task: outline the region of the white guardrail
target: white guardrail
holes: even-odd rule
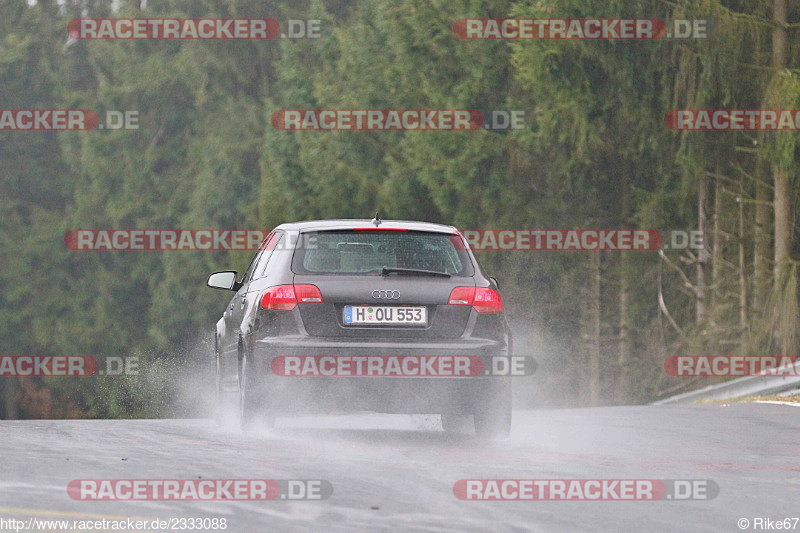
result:
[[[744,377],[719,384],[708,386],[704,388],[663,399],[652,403],[652,405],[679,404],[687,404],[702,400],[719,400],[732,399],[756,395],[774,394],[800,388],[800,360],[794,364],[794,375],[775,375],[776,369],[767,373]]]

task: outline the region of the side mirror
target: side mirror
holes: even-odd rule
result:
[[[492,276],[488,276],[489,279],[494,282],[494,283],[499,290],[500,287],[498,280],[494,277]]]
[[[207,281],[207,286],[217,289],[232,290],[238,290],[236,279],[237,275],[237,271],[220,271],[222,272],[217,272],[210,275]]]

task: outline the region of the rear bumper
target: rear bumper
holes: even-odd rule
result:
[[[351,339],[331,338],[312,338],[299,336],[264,339],[256,342],[252,354],[254,368],[264,403],[272,409],[282,412],[372,411],[391,413],[420,413],[433,414],[445,412],[470,413],[481,403],[491,401],[510,387],[510,378],[471,374],[452,377],[455,372],[429,373],[424,377],[388,377],[381,372],[356,377],[344,375],[304,377],[279,375],[274,372],[273,361],[279,367],[288,357],[299,356],[305,360],[308,356],[327,357],[330,369],[343,358],[352,361],[355,356],[388,361],[393,355],[396,360],[411,359],[410,367],[424,358],[451,361],[457,356],[468,356],[473,364],[479,358],[485,368],[490,368],[493,358],[509,358],[508,346],[483,340],[461,339],[438,343],[420,339],[409,339],[386,341],[355,342]],[[362,374],[368,374],[364,365]]]

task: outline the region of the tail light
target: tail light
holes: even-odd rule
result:
[[[262,293],[260,305],[262,309],[277,310],[290,310],[294,309],[298,302],[303,303],[323,303],[321,294],[318,288],[314,285],[279,285],[267,289]]]
[[[503,305],[502,300],[498,292],[492,289],[486,288],[476,288],[475,297],[473,302],[473,306],[478,313],[486,313],[503,312]]]
[[[464,287],[456,287],[451,292],[450,298],[448,303],[451,305],[472,305],[475,310],[480,313],[484,313],[503,312],[503,307],[502,300],[498,292],[492,289],[486,288]]]
[[[324,303],[320,292],[317,286],[310,284],[301,284],[294,286],[299,303]]]
[[[261,304],[261,309],[280,310],[292,310],[296,306],[297,302],[293,285],[281,285],[268,288],[262,293]]]
[[[475,287],[457,287],[452,290],[449,301],[449,305],[471,305],[474,299],[475,293]]]

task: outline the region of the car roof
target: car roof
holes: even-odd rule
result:
[[[305,232],[309,231],[332,230],[351,230],[357,228],[376,228],[371,219],[336,219],[334,220],[324,220],[302,221],[282,224],[275,228],[280,230]],[[400,228],[415,231],[420,231],[451,234],[457,231],[456,227],[434,223],[414,221],[382,220],[377,229]]]

